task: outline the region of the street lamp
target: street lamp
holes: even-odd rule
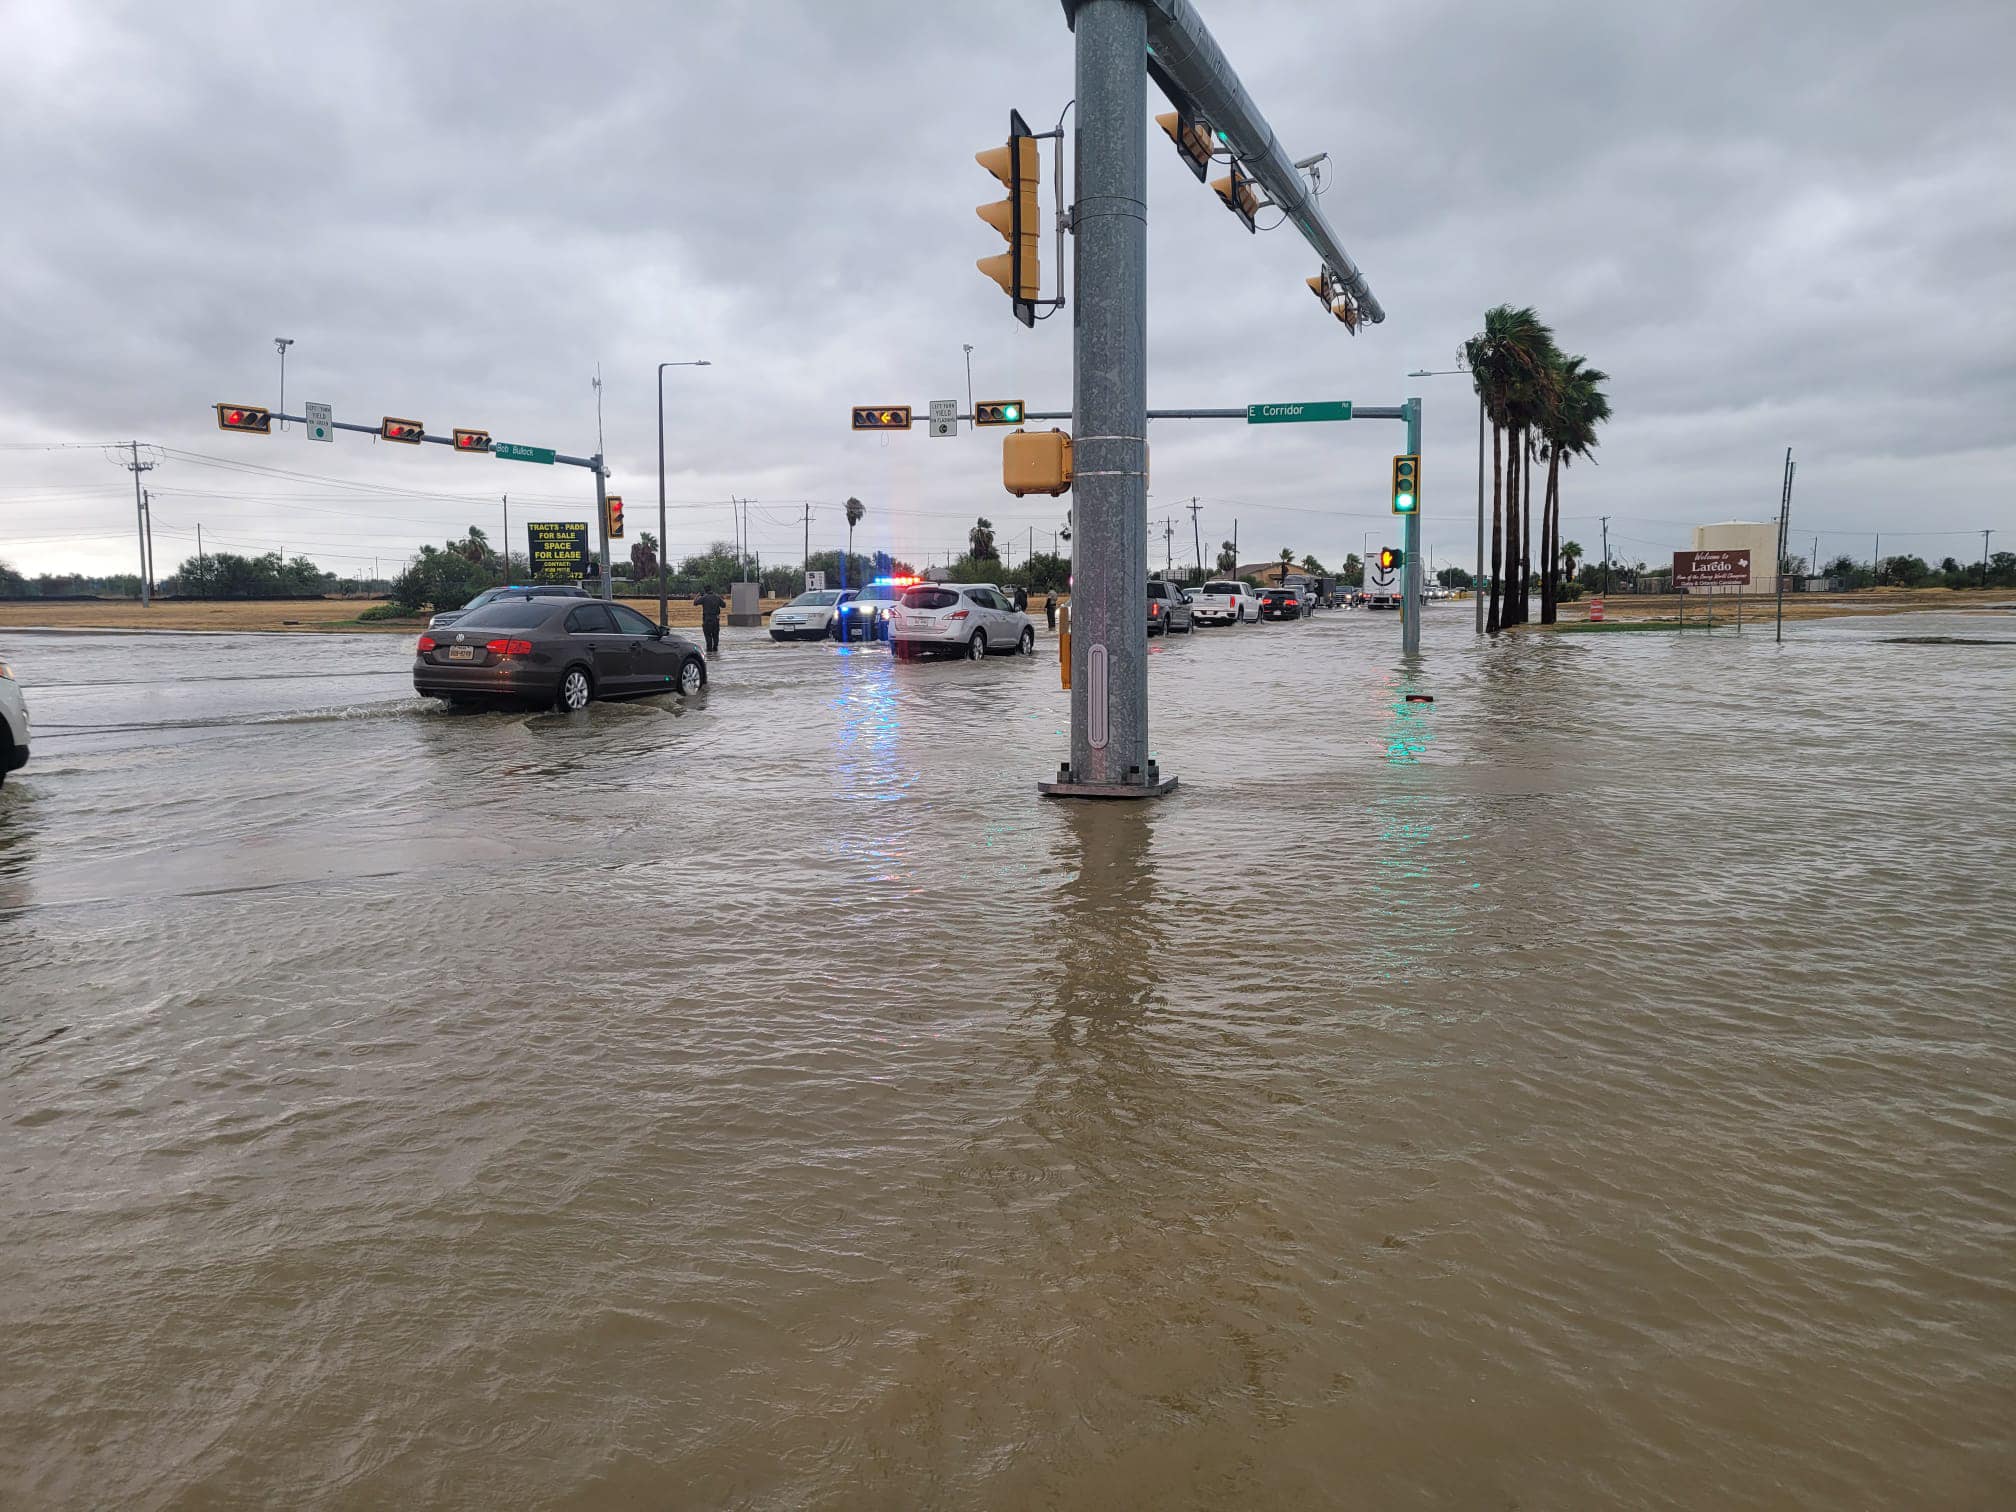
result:
[[[1486,416],[1483,393],[1479,388],[1479,425],[1477,483],[1477,532],[1476,555],[1478,580],[1483,579],[1487,541],[1485,486],[1485,452]],[[1476,633],[1483,634],[1486,628],[1485,597],[1477,581],[1473,581],[1473,591]],[[1472,370],[1465,366],[1448,370],[1414,370],[1407,376],[1416,377],[1470,375]]]
[[[279,372],[280,382],[279,409],[281,413],[281,429],[285,428],[284,413],[285,409],[284,388],[285,360],[287,348],[295,343],[293,338],[274,337],[274,341],[279,355]]]
[[[702,367],[712,365],[709,360],[694,360],[659,363],[657,372],[659,520],[658,559],[660,629],[669,629],[667,563],[667,525],[663,393],[663,374],[666,368],[674,366]]]

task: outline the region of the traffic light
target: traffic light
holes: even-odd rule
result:
[[[1021,114],[1011,110],[1009,139],[1004,146],[976,153],[976,160],[1006,186],[1007,199],[976,207],[978,216],[996,229],[1008,241],[1009,251],[976,261],[976,266],[1010,296],[1015,317],[1029,327],[1034,325],[1034,305],[1041,295],[1039,244],[1041,230],[1038,194],[1040,183],[1040,149]]]
[[[271,412],[262,407],[219,403],[215,405],[219,429],[270,435],[271,425]]]
[[[1419,456],[1414,454],[1396,456],[1393,460],[1391,510],[1395,515],[1413,515],[1419,510]]]
[[[1024,407],[1022,401],[981,401],[975,404],[974,418],[976,426],[993,426],[1018,425],[1023,421]]]
[[[1401,566],[1405,557],[1401,550],[1391,547],[1382,547],[1377,556],[1377,565],[1382,572],[1390,572]]]
[[[857,431],[870,430],[909,430],[912,426],[912,411],[910,406],[857,406],[852,408],[852,429]]]
[[[607,513],[608,537],[612,540],[622,539],[624,535],[623,499],[616,495],[608,495],[607,500]]]
[[[1205,181],[1213,153],[1213,138],[1209,127],[1199,120],[1179,110],[1156,115],[1156,120],[1175,145],[1181,157],[1200,182]]]
[[[1003,482],[1007,491],[1018,496],[1037,493],[1055,496],[1066,492],[1072,484],[1072,442],[1068,433],[1054,429],[1033,433],[1020,430],[1003,439]]]
[[[1229,176],[1211,181],[1210,186],[1241,221],[1251,233],[1257,231],[1256,218],[1262,203],[1252,180],[1236,160],[1231,163]]]
[[[1354,334],[1359,324],[1359,309],[1355,302],[1326,267],[1305,282],[1325,308]]]
[[[490,434],[484,430],[466,429],[458,428],[452,431],[454,448],[459,452],[487,453],[491,448]]]
[[[418,445],[425,436],[424,426],[421,422],[390,417],[384,417],[381,422],[381,437],[386,440]]]

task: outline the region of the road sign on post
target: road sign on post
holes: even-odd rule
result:
[[[328,403],[306,402],[304,406],[305,428],[308,439],[326,442],[333,442],[333,407]]]
[[[1673,583],[1677,587],[1747,586],[1751,579],[1751,554],[1748,549],[1710,551],[1677,551],[1673,553]]]
[[[1352,417],[1352,403],[1348,401],[1314,401],[1294,403],[1248,404],[1246,417],[1249,424],[1330,421],[1349,421]]]
[[[492,444],[492,454],[498,458],[551,465],[555,462],[556,454],[554,449],[498,442]]]
[[[533,522],[528,524],[528,557],[536,580],[577,579],[587,576],[588,556],[588,526],[581,522]]]
[[[934,437],[948,437],[957,435],[957,400],[932,400],[930,404],[930,435]]]

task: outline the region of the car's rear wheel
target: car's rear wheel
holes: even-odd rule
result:
[[[984,630],[976,630],[969,641],[967,649],[968,659],[975,661],[983,660],[988,653],[987,639]]]
[[[679,689],[682,694],[688,696],[696,695],[706,687],[706,670],[704,661],[698,656],[689,656],[682,662],[679,673]]]
[[[564,712],[578,712],[586,708],[593,696],[593,679],[585,667],[573,666],[564,671],[559,687],[555,704]]]
[[[1026,656],[1033,655],[1035,644],[1035,638],[1033,626],[1024,628],[1018,642],[1018,650],[1020,654]]]

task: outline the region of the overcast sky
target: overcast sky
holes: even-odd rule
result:
[[[672,553],[730,535],[730,496],[755,498],[753,543],[769,558],[797,560],[809,500],[815,550],[845,538],[839,502],[858,494],[870,511],[856,547],[943,560],[978,514],[1043,550],[1067,503],[1001,491],[998,434],[855,436],[848,405],[966,397],[965,343],[977,395],[1069,407],[1068,315],[1026,331],[972,263],[1001,245],[973,212],[995,187],[971,154],[1001,140],[1010,106],[1047,128],[1072,96],[1072,42],[1057,0],[787,0],[275,6],[0,0],[0,558],[24,570],[134,570],[132,481],[99,444],[142,441],[163,573],[195,546],[308,553],[336,572],[395,568],[423,540],[512,520],[589,517],[589,474],[343,437],[222,435],[212,403],[277,401],[276,335],[291,336],[286,392],[367,424],[391,414],[584,454],[595,450],[598,361],[609,457],[636,530],[656,508],[654,364],[707,357],[665,376]],[[1617,556],[1656,560],[1701,522],[1773,516],[1785,446],[1796,449],[1795,549],[1868,553],[1872,534],[1930,558],[1978,555],[1984,526],[2016,548],[2016,4],[1946,0],[1906,7],[1849,0],[1313,5],[1303,0],[1198,0],[1202,13],[1292,156],[1328,151],[1337,175],[1322,205],[1388,313],[1354,339],[1309,297],[1313,257],[1291,228],[1249,237],[1150,126],[1150,405],[1425,399],[1425,540],[1440,561],[1472,556],[1476,407],[1465,377],[1407,378],[1410,369],[1448,367],[1491,303],[1529,303],[1610,378],[1616,418],[1564,488],[1567,534],[1595,550],[1604,513]],[[1206,554],[1238,524],[1242,558],[1311,551],[1328,562],[1390,536],[1383,492],[1399,426],[1162,422],[1153,427],[1152,562],[1172,516],[1178,565],[1193,554],[1188,502],[1199,498]]]

